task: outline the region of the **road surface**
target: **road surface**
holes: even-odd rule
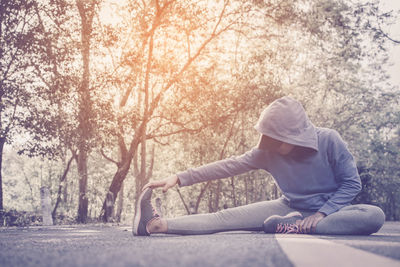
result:
[[[129,226],[95,225],[83,225],[17,228],[0,228],[0,266],[22,266],[26,267],[33,266],[155,266],[275,266],[283,267],[288,266],[308,267],[319,266],[371,266],[400,267],[400,222],[387,222],[379,232],[370,236],[321,236],[299,235],[280,235],[266,234],[259,232],[227,232],[210,235],[196,236],[154,235],[150,237],[133,237]]]

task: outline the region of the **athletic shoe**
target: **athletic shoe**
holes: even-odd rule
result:
[[[302,220],[303,216],[299,212],[295,211],[290,213],[285,216],[281,216],[275,215],[271,216],[265,220],[263,224],[263,228],[265,233],[273,233],[294,234],[301,234],[300,229],[298,225],[296,223],[297,220]]]
[[[133,223],[133,235],[138,236],[149,236],[150,234],[147,228],[148,223],[154,219],[160,217],[156,212],[151,203],[152,188],[146,188],[141,194],[137,202],[136,212]]]

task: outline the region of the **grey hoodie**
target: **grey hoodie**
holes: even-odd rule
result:
[[[315,127],[308,118],[301,104],[293,98],[283,97],[272,102],[262,113],[255,129],[262,134],[283,142],[295,145],[294,149],[287,155],[282,155],[271,149],[260,149],[256,147],[242,155],[211,163],[197,168],[193,168],[178,174],[181,187],[205,181],[233,176],[255,169],[263,169],[271,173],[282,192],[283,196],[292,208],[313,211],[319,211],[328,215],[349,204],[361,190],[361,184],[354,159],[343,140],[335,130]]]

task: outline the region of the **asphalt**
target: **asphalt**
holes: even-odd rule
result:
[[[0,228],[0,266],[86,266],[230,266],[300,266],[301,258],[288,257],[288,250],[282,248],[279,242],[281,236],[256,232],[228,232],[209,235],[196,236],[154,235],[150,237],[133,237],[129,226],[101,225],[73,225],[68,226],[33,227],[27,228]],[[364,261],[368,262],[368,257],[377,255],[384,259],[391,260],[391,266],[400,266],[400,222],[387,222],[379,232],[370,236],[314,236],[311,240],[304,237],[296,238],[297,245],[305,240],[312,242],[324,240],[331,244],[339,244],[348,247],[354,248],[358,251],[366,252],[362,257]],[[318,251],[312,251],[314,259],[319,257]],[[325,243],[321,243],[317,248],[324,249]],[[335,251],[327,251],[340,258]],[[290,248],[292,240],[286,240]],[[312,261],[308,266],[313,267]]]

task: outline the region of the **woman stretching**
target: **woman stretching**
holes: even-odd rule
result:
[[[190,235],[197,234],[208,234],[225,231],[242,230],[263,230],[268,233],[338,234],[349,235],[367,235],[377,232],[386,220],[382,210],[375,206],[360,204],[351,206],[351,202],[361,190],[361,183],[354,159],[338,132],[331,129],[315,127],[308,118],[302,105],[293,98],[283,97],[272,102],[262,113],[255,128],[261,135],[258,145],[243,155],[222,160],[182,172],[159,181],[150,182],[144,186],[142,193],[138,200],[133,226],[133,235],[147,235],[158,233]],[[162,218],[155,214],[151,202],[152,189],[162,187],[164,192],[176,185],[185,186],[206,181],[234,176],[256,169],[263,169],[271,173],[284,196],[276,200],[260,202],[238,207],[226,209],[215,213],[191,215],[168,219]]]

